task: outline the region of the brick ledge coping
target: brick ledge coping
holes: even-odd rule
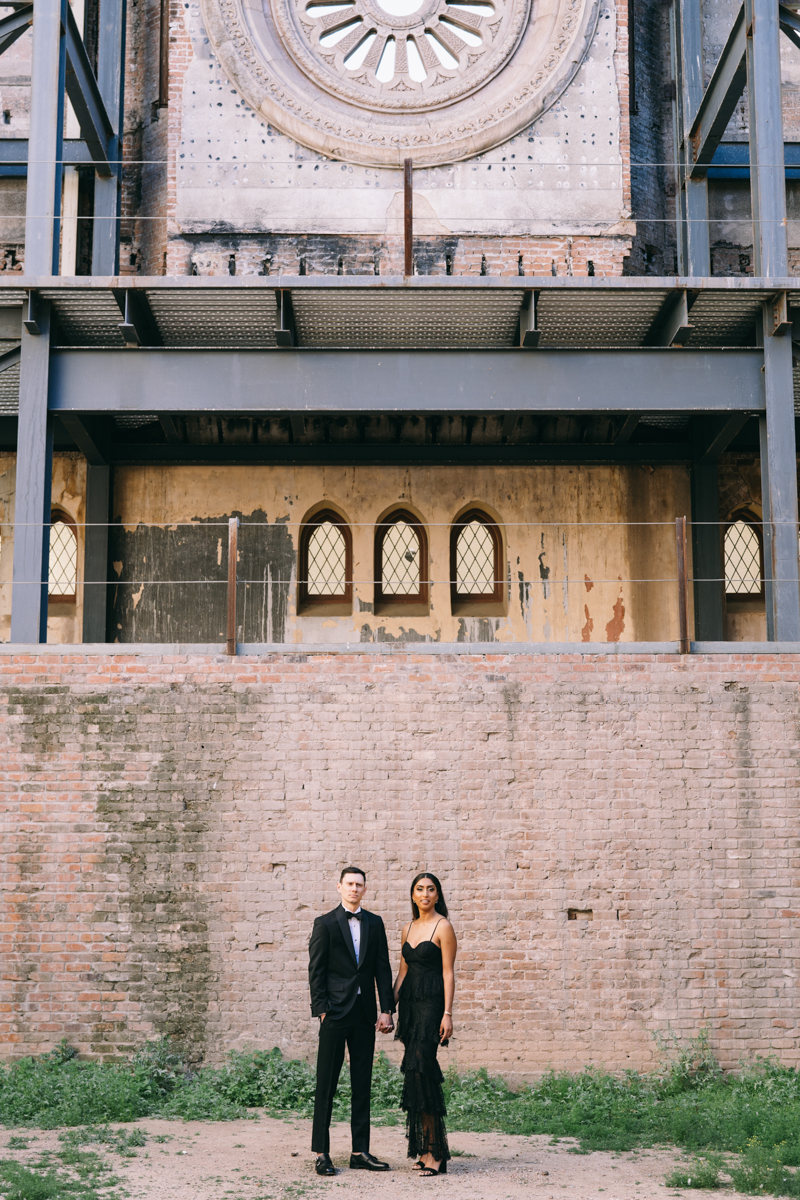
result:
[[[678,642],[576,643],[505,643],[499,642],[479,643],[393,642],[355,643],[268,644],[237,644],[237,657],[258,657],[277,654],[287,655],[400,654],[490,656],[516,655],[579,656],[669,655],[678,657]],[[85,655],[155,656],[184,655],[228,658],[221,644],[161,643],[12,644],[1,643],[0,656]],[[691,655],[800,655],[800,642],[691,642]]]

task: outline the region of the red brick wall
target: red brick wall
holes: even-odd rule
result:
[[[84,1052],[112,1055],[163,1029],[174,1030],[211,1058],[246,1042],[311,1055],[315,1032],[308,1015],[305,948],[314,914],[334,906],[336,871],[353,860],[369,873],[370,905],[386,918],[394,957],[411,876],[425,866],[441,876],[460,940],[453,1047],[446,1060],[527,1074],[594,1061],[617,1069],[651,1062],[653,1029],[693,1035],[706,1024],[723,1063],[734,1066],[742,1054],[772,1053],[797,1064],[798,792],[800,769],[800,657],[737,655],[699,657],[417,653],[275,654],[263,658],[67,653],[0,655],[3,703],[0,725],[2,871],[0,1042],[6,1055],[46,1049],[64,1035]],[[568,920],[569,909],[593,910],[593,921]]]

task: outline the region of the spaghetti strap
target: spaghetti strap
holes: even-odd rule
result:
[[[443,919],[444,918],[440,918],[440,919],[435,926],[430,938],[427,940],[432,942],[434,936],[439,923],[441,923],[441,919]]]

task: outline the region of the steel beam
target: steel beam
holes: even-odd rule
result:
[[[97,81],[99,91],[113,130],[113,137],[109,145],[109,157],[115,168],[110,176],[97,175],[95,181],[92,262],[92,275],[111,276],[118,274],[121,167],[121,133],[123,120],[125,29],[125,0],[99,0]]]
[[[119,443],[111,447],[110,454],[115,465],[182,464],[205,465],[304,465],[457,466],[467,469],[480,465],[501,466],[557,465],[688,464],[693,460],[692,443],[611,444],[559,443],[473,445],[354,442],[304,444],[171,445]]]
[[[769,455],[768,429],[766,416],[760,416],[759,421],[759,433],[761,480],[763,550],[764,556],[764,583],[767,635],[767,641],[775,641],[775,616],[773,582],[773,549],[772,526],[770,506]]]
[[[751,414],[739,412],[722,418],[715,419],[712,429],[707,428],[699,434],[697,448],[697,461],[701,464],[709,464],[715,462],[735,438],[750,418]]]
[[[693,179],[688,169],[692,158],[691,145],[685,140],[685,133],[703,99],[702,24],[699,0],[680,0],[679,45],[681,63],[680,82],[681,91],[680,98],[683,114],[681,125],[684,132],[684,143],[682,149],[682,164],[684,176],[687,270],[690,276],[705,277],[710,275],[710,244],[709,240],[707,183],[704,178]]]
[[[78,121],[82,137],[86,144],[99,176],[108,178],[115,172],[108,159],[116,153],[115,131],[110,120],[70,5],[67,5],[66,53],[67,61],[65,84],[68,96]]]
[[[686,289],[676,289],[667,296],[645,340],[647,346],[665,346],[682,345],[687,342],[694,328],[690,321],[689,313],[697,294],[696,290],[689,293]]]
[[[64,120],[65,38],[67,0],[37,0],[33,37],[31,71],[31,100],[27,197],[26,202],[25,263],[27,274],[37,276],[57,275],[59,259],[59,229],[62,183],[62,151]]]
[[[39,300],[37,312],[38,334],[22,330],[20,386],[16,474],[11,630],[11,640],[18,643],[42,643],[47,641],[47,625],[53,422],[48,410],[48,368],[50,353],[50,303]]]
[[[84,542],[83,639],[84,643],[100,643],[106,641],[106,613],[108,566],[108,526],[110,510],[110,468],[106,465],[89,465],[87,469]]]
[[[800,19],[797,13],[783,5],[779,3],[779,19],[780,29],[796,47],[800,48]]]
[[[663,412],[761,412],[765,406],[761,351],[757,350],[547,350],[528,355],[503,351],[281,351],[136,350],[69,349],[52,352],[50,405],[56,412],[157,412],[160,406],[169,413],[234,412],[248,413],[379,412],[559,412],[594,413]]]
[[[105,465],[107,460],[99,445],[100,440],[87,423],[87,419],[74,413],[65,413],[60,416],[61,424],[73,440],[78,449],[85,457],[89,465]]]
[[[113,292],[123,317],[119,327],[127,346],[161,346],[162,339],[145,292],[127,288],[114,288]]]
[[[745,17],[744,4],[737,14],[708,86],[688,127],[687,140],[689,151],[687,162],[689,177],[695,181],[704,177],[747,83]]]
[[[789,274],[786,228],[785,170],[783,152],[780,39],[777,5],[771,0],[745,0],[745,23],[747,39],[747,79],[748,87],[751,196],[754,242],[754,272],[757,277],[774,278]]]
[[[29,4],[12,12],[0,20],[0,54],[2,54],[12,46],[33,23],[33,5]]]
[[[694,462],[691,477],[695,636],[697,640],[724,641],[724,578],[721,527],[719,523],[719,492],[717,463]]]
[[[771,571],[774,619],[774,635],[776,640],[800,640],[800,581],[798,575],[798,508],[796,446],[791,339],[786,336],[764,336],[767,492],[771,527]],[[771,317],[769,305],[765,305],[763,318],[765,330]],[[764,477],[764,448],[762,444],[762,482]]]

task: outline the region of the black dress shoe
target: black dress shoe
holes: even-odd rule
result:
[[[364,1169],[372,1171],[386,1171],[391,1169],[388,1163],[382,1162],[367,1152],[351,1153],[350,1164],[350,1169]]]
[[[316,1173],[321,1176],[335,1176],[335,1169],[328,1153],[322,1153],[316,1158],[315,1169]]]

